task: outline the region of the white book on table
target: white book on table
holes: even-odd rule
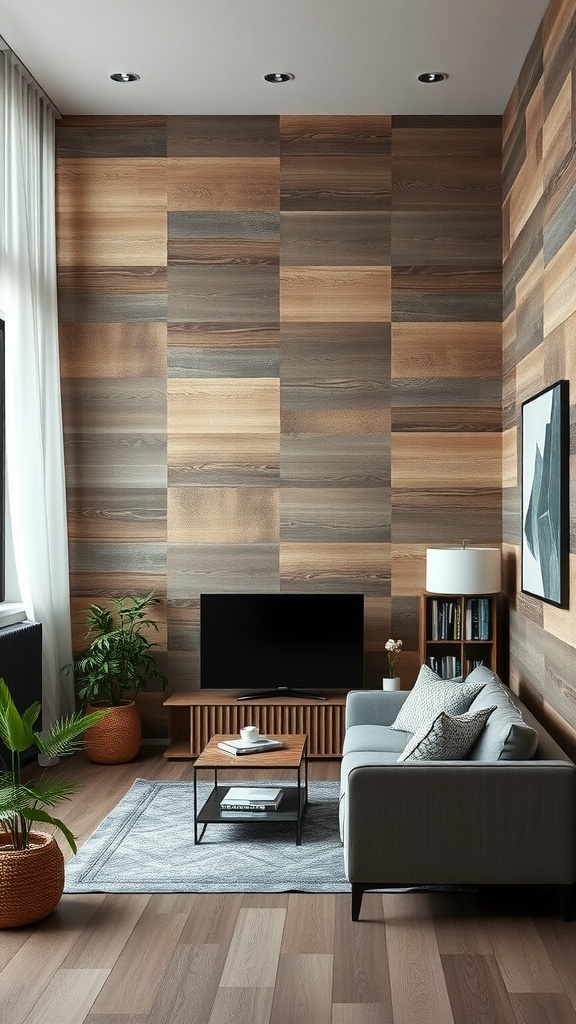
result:
[[[225,796],[222,799],[222,803],[228,803],[247,804],[251,803],[260,804],[269,804],[273,807],[282,796],[282,788],[262,787],[260,788],[236,786],[229,789]]]
[[[284,745],[282,741],[263,737],[256,741],[250,742],[239,739],[224,740],[218,743],[218,747],[228,753],[237,754],[244,754],[259,753],[271,750],[282,748]]]

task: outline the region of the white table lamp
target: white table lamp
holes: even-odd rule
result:
[[[461,595],[498,594],[501,589],[501,552],[499,548],[462,547],[432,548],[426,550],[426,591],[430,593]]]

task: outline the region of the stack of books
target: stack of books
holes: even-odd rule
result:
[[[239,739],[226,740],[218,743],[219,748],[230,754],[237,755],[260,753],[270,750],[278,749],[284,746],[283,742],[279,740],[274,740],[261,736],[258,740],[250,742]]]
[[[253,788],[236,786],[229,789],[223,798],[220,804],[221,811],[248,812],[265,812],[277,810],[283,795],[282,789],[269,787]]]

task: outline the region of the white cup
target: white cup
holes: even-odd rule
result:
[[[240,738],[246,742],[255,742],[259,737],[259,728],[256,726],[250,725],[244,727],[240,729]]]

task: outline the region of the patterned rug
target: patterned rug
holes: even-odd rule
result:
[[[210,892],[350,892],[350,886],[344,875],[343,855],[338,832],[338,782],[311,781],[301,846],[296,846],[295,823],[257,823],[251,821],[208,825],[201,843],[195,846],[193,840],[193,784],[186,782],[162,782],[137,779],[125,796],[66,866],[66,893],[97,892],[135,893]],[[205,782],[198,784],[200,806],[208,796],[211,786]]]

